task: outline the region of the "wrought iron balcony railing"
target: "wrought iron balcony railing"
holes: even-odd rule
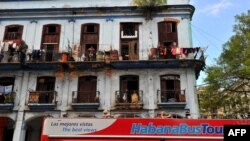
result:
[[[57,96],[57,92],[55,91],[30,91],[29,94],[28,104],[56,104],[57,100],[56,101]]]
[[[13,104],[15,99],[16,93],[15,92],[12,92],[8,93],[1,93],[0,98],[0,104]]]
[[[117,91],[115,92],[116,100],[115,98],[116,103],[143,103],[143,91],[141,90],[132,90],[130,91]]]
[[[115,108],[118,109],[141,109],[143,106],[143,91],[141,90],[132,90],[130,91],[116,91],[115,94]]]
[[[72,94],[72,103],[99,103],[100,101],[99,102],[100,92],[98,91],[73,91]]]
[[[171,103],[178,102],[186,102],[185,97],[185,90],[167,90],[163,91],[161,90],[157,90],[158,102],[159,103],[169,103],[173,102]]]

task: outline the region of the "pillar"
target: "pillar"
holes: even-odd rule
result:
[[[26,138],[22,136],[25,136],[26,129],[23,127],[25,126],[24,115],[25,103],[28,87],[29,79],[30,75],[29,77],[29,72],[24,72],[21,83],[19,85],[21,88],[21,90],[19,94],[20,96],[19,98],[20,102],[19,102],[20,104],[17,115],[16,121],[15,128],[13,136],[13,141],[24,141],[25,139]]]

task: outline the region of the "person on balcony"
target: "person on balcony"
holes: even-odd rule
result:
[[[88,49],[88,53],[89,61],[94,61],[95,57],[94,58],[95,50],[93,46],[92,46]]]

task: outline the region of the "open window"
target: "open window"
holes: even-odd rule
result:
[[[181,102],[183,100],[182,95],[184,95],[183,91],[181,91],[180,86],[180,76],[178,75],[164,75],[163,77],[162,75],[160,79],[161,83],[161,97],[160,95],[161,101],[162,103],[167,102]]]
[[[86,58],[87,61],[95,61],[96,59],[96,51],[98,51],[99,39],[99,24],[89,23],[87,24],[83,24],[81,28],[81,45],[82,45],[80,50],[81,54],[80,52],[81,55],[84,54]]]
[[[44,25],[43,28],[42,40],[41,49],[44,49],[46,52],[44,57],[43,55],[43,61],[52,61],[56,60],[56,58],[55,54],[58,53],[59,49],[60,37],[61,26],[57,24],[50,24],[48,25]]]
[[[122,101],[129,103],[133,103],[131,102],[133,101],[132,96],[135,92],[139,98],[139,76],[133,75],[126,75],[124,76],[120,76],[120,101],[122,104]]]
[[[14,101],[14,96],[15,96],[13,92],[15,79],[14,77],[1,77],[0,80],[0,103],[13,103]]]
[[[125,60],[138,60],[139,58],[139,52],[138,39],[138,33],[139,27],[138,23],[121,23],[121,39],[120,37],[121,42],[120,49],[120,53],[124,61]]]
[[[4,39],[3,39],[4,41],[13,40],[21,40],[22,38],[23,30],[23,26],[21,25],[8,25],[10,26],[6,26],[5,29]]]
[[[34,92],[30,92],[29,102],[34,103],[52,103],[54,102],[55,94],[55,90],[54,92],[55,86],[55,77],[45,76],[41,77],[38,77],[37,80],[37,84],[36,91]]]
[[[161,47],[158,49],[160,50],[159,55],[160,59],[176,59],[176,57],[172,55],[171,48],[170,46],[174,43],[178,43],[177,24],[177,22],[173,21],[163,21],[158,23],[158,33],[159,45],[157,46]]]

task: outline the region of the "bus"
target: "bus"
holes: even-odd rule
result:
[[[173,119],[151,118],[119,118],[115,119],[111,118],[102,118],[98,119],[94,118],[48,118],[50,117],[44,119],[42,133],[41,137],[41,141],[119,141],[166,141],[195,141],[223,141],[224,137],[224,125],[250,125],[250,120],[234,119]]]

